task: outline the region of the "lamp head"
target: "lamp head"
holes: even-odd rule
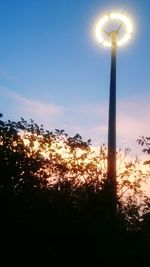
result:
[[[125,14],[118,12],[110,12],[101,17],[98,21],[96,25],[96,37],[99,43],[104,46],[107,47],[111,47],[115,45],[116,47],[121,46],[127,42],[130,38],[132,34],[133,30],[133,28],[132,24],[130,20]]]

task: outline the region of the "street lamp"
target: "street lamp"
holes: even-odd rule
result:
[[[105,47],[111,48],[111,61],[110,84],[109,107],[108,135],[108,151],[107,174],[107,180],[109,187],[111,195],[111,206],[113,214],[117,214],[117,199],[116,176],[116,53],[117,47],[121,46],[127,42],[130,38],[133,31],[132,24],[130,20],[125,14],[118,12],[110,12],[101,17],[98,21],[96,27],[96,37],[99,43]]]

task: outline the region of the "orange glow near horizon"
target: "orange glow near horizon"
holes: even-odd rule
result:
[[[82,184],[87,181],[92,174],[93,179],[101,179],[102,175],[106,177],[107,171],[107,149],[105,146],[99,147],[90,146],[88,151],[80,149],[75,150],[75,154],[71,152],[69,147],[67,147],[63,140],[56,140],[50,145],[45,143],[43,148],[39,147],[41,146],[40,142],[35,138],[32,144],[32,151],[40,151],[40,155],[45,159],[54,159],[55,162],[57,160],[61,163],[66,164],[67,168],[67,172],[66,179],[69,175],[73,175],[74,179],[78,181],[80,180]],[[117,173],[118,189],[122,182],[126,183],[130,183],[134,185],[141,183],[141,187],[143,191],[145,191],[149,195],[148,193],[150,185],[149,179],[150,177],[150,165],[143,165],[144,161],[136,159],[130,156],[125,152],[119,151],[117,154]],[[47,170],[51,178],[49,182],[57,182],[56,173],[52,173]],[[30,141],[27,136],[23,138],[25,146],[30,147]],[[75,169],[72,174],[72,168],[75,168],[77,172],[75,176]],[[125,191],[127,189],[124,187]],[[93,175],[95,172],[95,176]]]

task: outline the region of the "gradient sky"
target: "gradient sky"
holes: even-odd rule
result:
[[[0,110],[4,115],[4,119],[13,119],[18,120],[21,116],[27,119],[33,118],[37,123],[43,123],[45,127],[51,130],[57,129],[64,129],[70,134],[80,133],[83,137],[92,139],[94,145],[99,145],[103,143],[107,144],[107,130],[109,83],[110,69],[110,51],[98,45],[94,38],[93,29],[96,20],[103,12],[115,9],[127,12],[134,19],[135,25],[135,32],[132,41],[127,45],[118,49],[117,66],[117,141],[118,147],[130,147],[135,153],[139,153],[136,143],[136,139],[141,135],[150,135],[150,126],[149,122],[150,106],[150,76],[149,72],[150,68],[150,0],[48,0],[0,0],[0,7],[0,104]]]

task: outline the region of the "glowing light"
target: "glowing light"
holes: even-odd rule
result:
[[[112,46],[112,42],[110,36],[112,32],[116,32],[117,36],[116,44],[117,46],[121,46],[127,42],[131,37],[131,35],[133,31],[133,27],[131,22],[129,18],[125,15],[119,12],[112,12],[108,14],[103,16],[104,17],[100,18],[96,26],[96,37],[99,43],[106,47],[110,47]],[[125,31],[125,35],[121,37],[119,40],[117,29],[113,30],[113,31],[107,32],[104,30],[104,26],[109,23],[116,21],[114,22],[120,22],[122,26],[124,26]],[[107,38],[106,36],[107,34]]]

